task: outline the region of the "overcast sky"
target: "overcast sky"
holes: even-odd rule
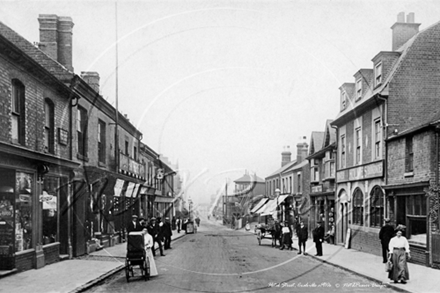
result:
[[[220,1],[146,0],[117,2],[117,31],[116,26],[115,1],[0,1],[0,20],[31,42],[39,41],[38,14],[54,14],[72,17],[74,23],[73,34],[73,68],[78,75],[83,71],[95,71],[100,74],[101,95],[115,106],[115,50],[116,30],[119,37],[118,47],[119,69],[119,108],[143,134],[143,142],[170,159],[173,164],[177,163],[188,187],[186,195],[197,201],[203,198],[209,199],[228,180],[238,179],[247,170],[263,179],[281,167],[281,154],[284,146],[290,146],[293,159],[296,155],[296,145],[302,136],[306,136],[309,143],[311,131],[324,131],[325,121],[336,117],[339,109],[339,87],[346,82],[354,82],[353,75],[361,68],[372,68],[371,60],[378,52],[391,50],[391,27],[396,21],[398,12],[414,12],[416,21],[422,30],[440,20],[440,6],[437,1],[306,0],[302,1]]]

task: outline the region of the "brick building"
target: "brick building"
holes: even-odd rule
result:
[[[421,127],[435,121],[434,117],[440,104],[439,94],[440,88],[438,81],[440,56],[440,23],[435,24],[420,32],[418,30],[420,24],[414,23],[414,13],[409,13],[405,22],[405,13],[399,13],[396,23],[392,27],[392,51],[379,52],[372,60],[374,69],[361,69],[355,75],[355,83],[346,83],[341,86],[341,112],[331,124],[337,128],[337,141],[338,145],[336,178],[337,184],[336,199],[337,215],[337,242],[346,242],[347,229],[350,229],[351,247],[360,250],[380,255],[381,251],[377,240],[379,230],[385,216],[391,218],[393,224],[405,224],[412,252],[413,262],[431,265],[438,261],[438,246],[433,245],[438,239],[438,225],[433,225],[429,219],[428,211],[435,209],[427,198],[437,181],[435,175],[438,171],[437,157],[438,149],[435,145],[435,134],[432,129],[428,131],[420,131]],[[438,199],[436,192],[434,198]]]
[[[288,147],[282,153],[282,167],[269,176],[265,178],[266,186],[266,196],[271,199],[258,211],[264,216],[270,216],[281,221],[288,221],[291,226],[294,222],[296,217],[301,217],[305,219],[309,217],[310,191],[310,171],[308,162],[306,158],[308,155],[308,144],[304,142],[297,143],[297,153],[296,160],[291,161],[291,153]]]
[[[317,221],[323,221],[323,226],[326,231],[330,228],[330,224],[334,224],[336,219],[335,200],[335,170],[336,134],[335,129],[330,126],[331,120],[326,120],[325,132],[313,132],[311,136],[310,149],[310,153],[307,159],[310,165],[310,215],[309,224],[311,228],[316,226]]]
[[[0,22],[0,127],[0,210],[2,220],[0,226],[0,269],[13,269],[24,270],[41,267],[64,258],[82,255],[91,251],[98,245],[111,245],[124,238],[127,223],[133,213],[140,214],[142,210],[140,191],[147,177],[154,177],[162,195],[168,195],[171,189],[163,186],[173,185],[173,171],[159,160],[155,163],[166,173],[160,179],[157,173],[146,169],[146,161],[140,158],[142,133],[133,126],[127,117],[116,111],[99,93],[99,74],[95,72],[82,72],[80,77],[73,72],[72,59],[72,18],[54,15],[39,15],[40,41],[37,47]]]

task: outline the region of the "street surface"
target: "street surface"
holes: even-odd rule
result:
[[[270,239],[263,239],[261,247],[259,246],[255,235],[225,228],[219,224],[205,220],[201,224],[196,234],[189,234],[171,243],[172,249],[165,251],[166,257],[156,256],[155,260],[160,276],[153,277],[148,281],[133,276],[127,284],[124,270],[86,292],[104,292],[294,292],[396,292],[384,284],[377,283],[336,267],[321,262],[309,256],[298,255],[296,250],[289,251],[272,248]],[[314,254],[314,249],[308,252]],[[377,268],[383,270],[382,265]],[[135,271],[138,276],[140,271]]]

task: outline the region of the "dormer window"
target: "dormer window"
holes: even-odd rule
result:
[[[342,92],[341,97],[341,110],[342,110],[346,109],[347,105],[347,94],[344,92]]]
[[[375,67],[374,73],[375,79],[375,86],[377,86],[381,84],[382,82],[382,63],[378,63]]]
[[[358,79],[356,82],[356,101],[361,99],[362,95],[362,79]]]

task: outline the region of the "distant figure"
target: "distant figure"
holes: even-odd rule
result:
[[[306,255],[307,254],[306,251],[306,242],[308,239],[308,230],[306,226],[305,228],[304,222],[301,221],[298,228],[297,229],[297,233],[299,250],[298,254],[304,253],[302,254]]]
[[[282,242],[280,250],[282,250],[285,248],[288,250],[293,250],[292,243],[292,235],[291,233],[289,225],[288,227],[288,222],[285,222],[284,225],[281,230],[282,235],[281,236],[282,238],[281,242]]]
[[[163,226],[164,245],[164,249],[171,249],[171,245],[170,247],[171,242],[172,230],[170,222],[168,217],[166,217],[165,220],[165,222]]]
[[[398,283],[399,281],[403,284],[406,284],[407,280],[409,280],[409,273],[407,263],[407,259],[409,260],[411,258],[409,244],[405,236],[401,235],[406,227],[402,225],[398,225],[396,228],[396,235],[390,240],[389,245],[389,258],[392,262],[393,266],[392,270],[388,273],[388,278],[394,281],[394,283]]]
[[[156,218],[152,217],[154,218],[151,218],[150,222],[147,228],[148,229],[148,233],[153,237],[153,242],[158,244],[160,250],[160,254],[163,256],[164,256],[163,252],[163,248],[162,243],[159,239],[159,227],[157,223],[156,222]],[[154,245],[152,251],[154,256],[155,256],[155,252]]]
[[[315,243],[317,254],[314,256],[321,256],[323,255],[322,248],[322,244],[324,236],[324,229],[321,224],[323,223],[320,221],[317,222],[317,226],[313,231],[313,240]]]
[[[195,220],[196,223],[199,228],[200,225],[200,218],[197,216]]]
[[[385,220],[384,218],[384,225],[380,230],[379,234],[379,238],[381,243],[382,249],[383,263],[386,263],[388,259],[389,249],[389,243],[391,239],[394,235],[394,229],[392,225],[390,223],[390,219],[386,218]]]
[[[180,233],[181,227],[181,221],[179,216],[176,221],[176,224],[177,232]]]
[[[277,245],[277,240],[278,240],[280,248],[283,244],[282,245],[282,240],[281,236],[282,236],[281,230],[282,232],[282,227],[278,220],[275,220],[274,229],[272,233],[273,233],[272,237],[272,241],[275,248]]]
[[[176,219],[177,218],[173,217],[172,216],[171,225],[172,230],[176,230]]]
[[[329,229],[326,234],[324,238],[328,243],[333,244],[334,244],[335,227],[333,223],[330,223],[330,225]]]

